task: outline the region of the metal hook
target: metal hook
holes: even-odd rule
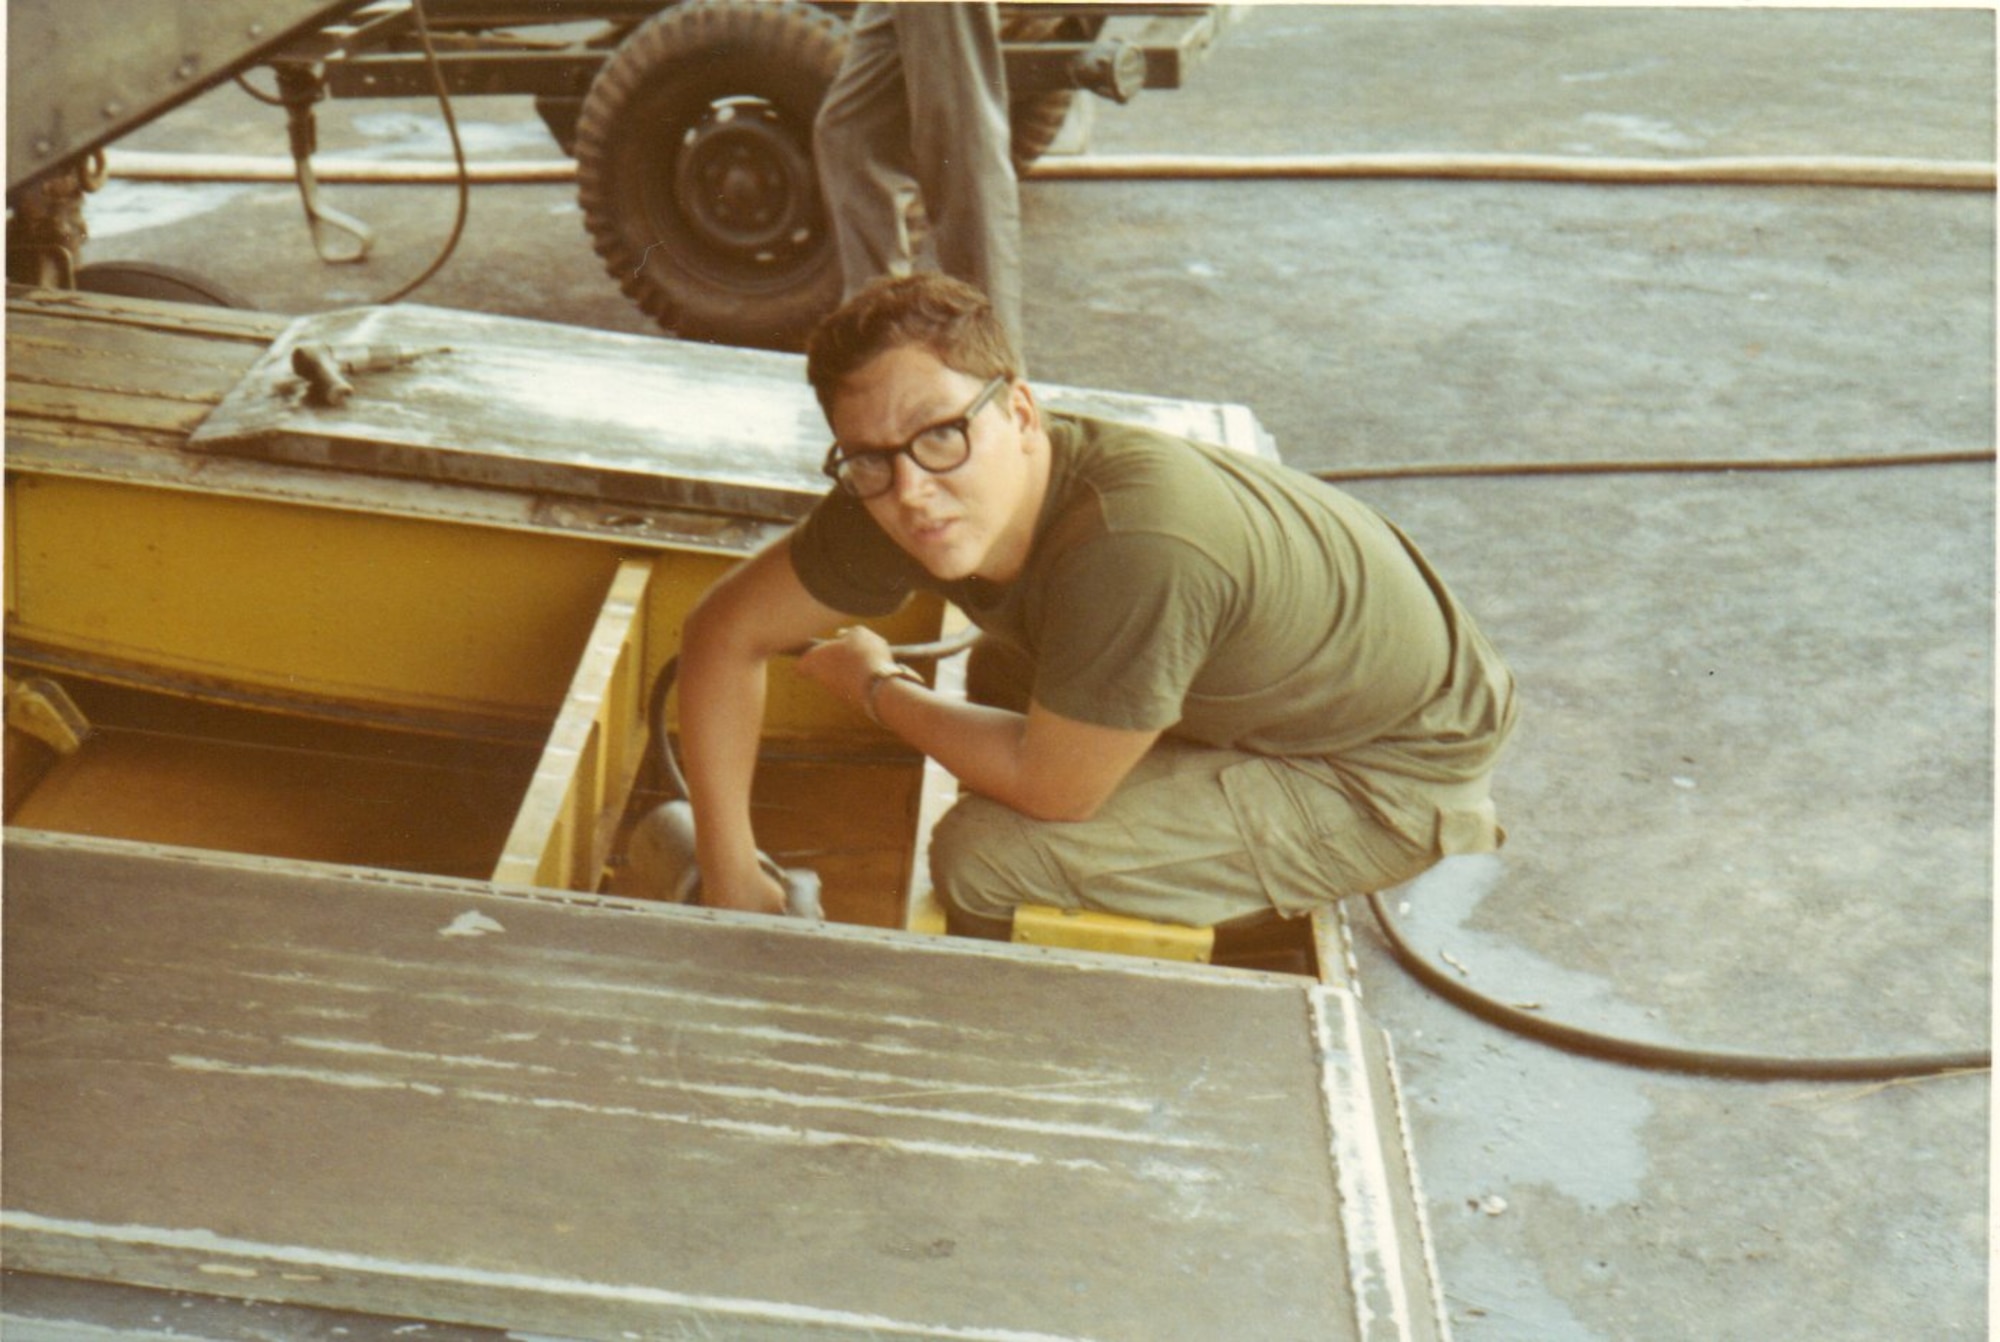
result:
[[[374,232],[366,223],[321,201],[309,156],[301,156],[296,159],[297,179],[315,250],[323,262],[330,264],[349,264],[362,261],[367,257],[374,241]],[[337,230],[355,240],[351,251],[335,252],[329,248],[328,229]]]
[[[317,139],[313,105],[324,96],[324,83],[319,69],[307,63],[285,63],[274,66],[278,78],[279,94],[287,112],[289,138],[300,194],[316,253],[328,264],[350,264],[366,259],[374,240],[374,231],[363,222],[323,202],[311,161]],[[329,246],[328,230],[342,232],[355,241],[352,250],[336,251]]]

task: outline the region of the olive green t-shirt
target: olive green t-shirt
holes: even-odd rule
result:
[[[1268,460],[1127,425],[1050,413],[1051,479],[1026,567],[1013,583],[939,582],[891,541],[852,497],[835,490],[800,524],[791,544],[795,571],[815,599],[856,616],[887,613],[917,589],[940,591],[986,632],[1020,647],[1034,665],[1033,699],[1063,717],[1112,728],[1157,729],[1201,743],[1267,754],[1333,756],[1375,743],[1392,746],[1399,768],[1449,782],[1486,772],[1513,720],[1512,679],[1503,663],[1405,536],[1354,497]]]

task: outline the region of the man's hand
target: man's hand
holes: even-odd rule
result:
[[[782,885],[758,863],[746,873],[716,873],[714,880],[704,869],[700,900],[704,906],[781,915],[785,910],[785,892]]]
[[[874,631],[861,627],[849,627],[840,630],[834,637],[817,643],[799,659],[797,665],[800,672],[851,705],[864,709],[869,682],[879,673],[886,672],[896,664],[890,645]]]

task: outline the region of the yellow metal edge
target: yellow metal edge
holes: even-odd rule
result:
[[[648,590],[654,567],[648,559],[625,559],[610,583],[599,615],[492,878],[498,883],[518,882],[573,889],[594,889],[644,754],[644,696],[633,668],[643,655]]]
[[[1174,925],[1096,911],[1063,909],[1027,904],[1014,911],[1012,940],[1021,944],[1110,952],[1190,963],[1211,963],[1215,938],[1213,929]]]

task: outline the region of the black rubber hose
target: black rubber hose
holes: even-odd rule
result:
[[[470,179],[464,146],[424,8],[425,0],[411,0],[411,9],[432,84],[448,134],[456,168],[456,200],[452,227],[446,240],[427,267],[417,276],[375,301],[381,305],[394,304],[423,286],[438,273],[453,255],[464,233],[469,213]]]
[[[691,800],[685,777],[679,765],[666,724],[666,700],[677,678],[678,655],[665,662],[652,687],[646,711],[646,720],[652,731],[653,747],[667,785],[678,800]],[[968,650],[977,639],[980,631],[974,626],[933,642],[893,646],[890,651],[900,661],[932,661],[945,659]],[[794,655],[806,649],[800,648],[787,655]]]
[[[1568,1051],[1601,1060],[1660,1070],[1737,1079],[1870,1081],[1984,1070],[1991,1068],[1991,1050],[1971,1050],[1951,1053],[1829,1058],[1756,1054],[1680,1047],[1609,1035],[1540,1016],[1480,993],[1415,950],[1404,936],[1378,893],[1367,898],[1395,959],[1421,983],[1455,1005],[1503,1029]],[[652,686],[647,712],[664,778],[679,798],[687,799],[687,788],[666,728],[665,703],[677,676],[678,657],[668,659]],[[975,629],[958,638],[894,649],[900,660],[924,660],[951,656],[968,648],[979,632]]]
[[[1859,1057],[1817,1057],[1756,1054],[1680,1047],[1610,1035],[1552,1020],[1483,994],[1415,950],[1402,934],[1379,894],[1370,894],[1368,902],[1398,963],[1422,984],[1459,1007],[1499,1027],[1570,1052],[1601,1060],[1658,1070],[1751,1080],[1877,1081],[1991,1069],[1991,1049],[1942,1053]]]
[[[1993,463],[1997,455],[1991,448],[1884,454],[1790,458],[1652,459],[1623,461],[1410,463],[1318,469],[1307,472],[1322,482],[1338,484],[1355,481],[1440,478],[1652,474],[1752,473],[1876,469],[1941,465]]]

